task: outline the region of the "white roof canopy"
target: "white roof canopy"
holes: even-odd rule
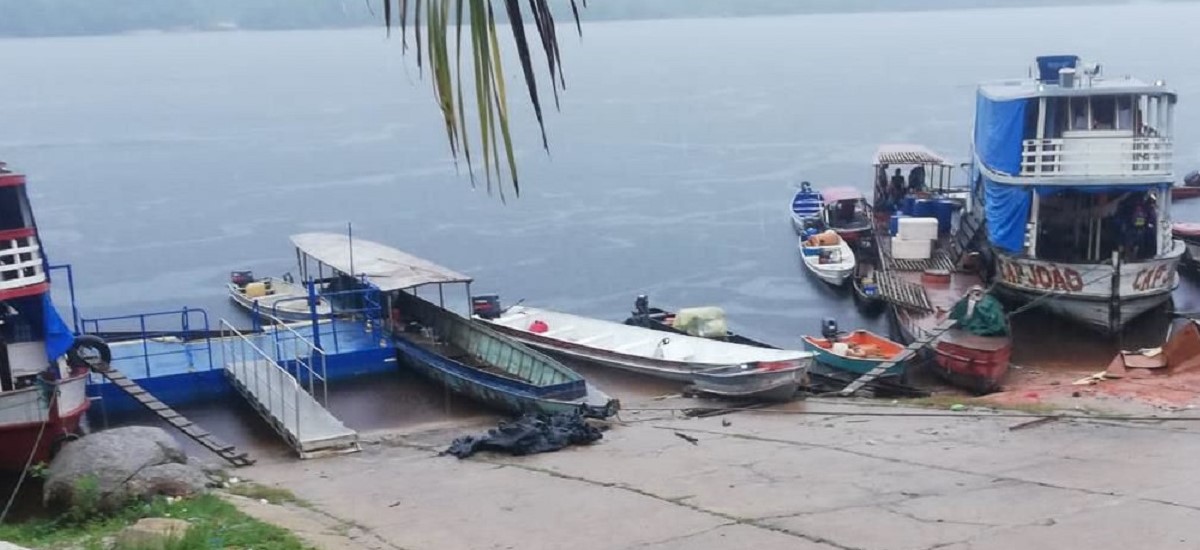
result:
[[[385,245],[359,238],[351,239],[348,235],[331,233],[306,233],[291,236],[291,242],[304,254],[344,274],[355,276],[366,276],[371,283],[384,292],[412,288],[431,284],[468,283],[472,281],[470,277]]]
[[[874,165],[890,164],[915,164],[948,165],[945,159],[925,146],[912,144],[886,144],[880,146],[875,154]]]

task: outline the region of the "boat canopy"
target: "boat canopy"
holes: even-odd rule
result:
[[[835,187],[823,191],[823,196],[827,204],[851,200],[865,200],[863,193],[851,187]]]
[[[880,146],[875,154],[873,164],[877,166],[882,165],[899,165],[912,164],[948,166],[949,165],[945,159],[925,146],[910,144],[886,144]]]
[[[305,233],[291,236],[291,240],[299,252],[338,271],[351,276],[365,276],[371,284],[385,292],[408,289],[433,284],[471,283],[470,277],[388,246],[344,234],[328,233]]]

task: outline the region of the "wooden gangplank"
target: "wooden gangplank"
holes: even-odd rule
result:
[[[163,403],[134,381],[119,371],[107,366],[94,370],[153,413],[161,418],[187,436],[234,466],[249,466],[256,462],[243,452],[238,452],[235,447],[222,441],[209,432],[203,429],[170,407]]]
[[[885,362],[872,369],[845,387],[839,394],[845,397],[852,396],[865,386],[873,381],[898,364],[916,357],[919,352],[931,344],[939,337],[958,323],[952,319],[946,319],[930,331],[925,333],[910,343],[900,355],[891,361]]]

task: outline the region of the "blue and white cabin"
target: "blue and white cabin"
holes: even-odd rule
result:
[[[1038,57],[1036,74],[1026,79],[985,84],[978,89],[973,144],[972,192],[976,202],[984,205],[990,247],[995,254],[995,273],[1001,290],[1012,297],[1031,300],[1051,293],[1040,302],[1046,308],[1109,334],[1119,331],[1130,320],[1168,299],[1176,283],[1175,268],[1184,248],[1171,238],[1170,187],[1174,181],[1172,125],[1177,96],[1160,80],[1149,83],[1130,77],[1104,77],[1098,64],[1082,64],[1077,56]]]

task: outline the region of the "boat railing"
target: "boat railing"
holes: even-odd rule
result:
[[[223,319],[220,321],[222,364],[246,390],[274,417],[279,420],[298,441],[303,441],[302,433],[301,394],[306,392],[298,380],[294,377],[267,352],[256,344],[253,337],[245,334]],[[288,427],[289,420],[295,423]]]
[[[110,364],[129,375],[137,363],[141,363],[145,378],[151,378],[151,365],[162,357],[182,356],[188,371],[214,369],[209,318],[205,309],[183,307],[184,309],[117,316],[79,319],[81,333],[107,336],[120,335],[136,341],[141,353],[124,353],[125,346],[118,344],[113,346],[113,356]],[[177,320],[179,324],[177,330],[173,322]]]
[[[1020,176],[1037,177],[1124,176],[1140,176],[1169,175],[1173,173],[1173,143],[1169,137],[1070,137],[1053,139],[1030,139],[1023,142]]]
[[[17,230],[13,231],[0,231],[0,291],[14,289],[46,282],[47,280],[39,242],[32,230]]]

